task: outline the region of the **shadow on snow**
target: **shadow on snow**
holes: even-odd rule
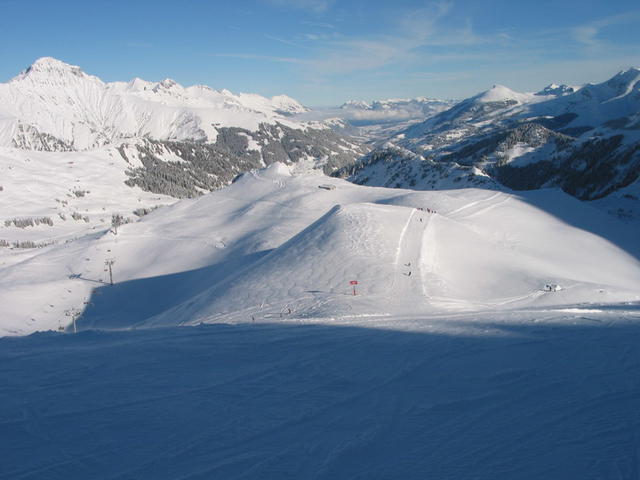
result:
[[[194,296],[241,269],[246,268],[265,255],[270,251],[262,251],[203,268],[171,274],[128,281],[107,285],[94,289],[88,304],[81,317],[76,321],[79,329],[96,328],[127,328],[135,325],[146,319],[163,312]]]
[[[483,328],[490,333],[460,335],[312,325],[214,325],[134,331],[85,331],[75,335],[44,333],[26,337],[0,339],[0,439],[4,446],[0,478],[101,479],[211,478],[424,479],[613,479],[638,477],[640,438],[640,323],[618,321],[611,325],[511,324],[471,321],[466,324],[449,320],[441,324],[463,326],[471,333]]]

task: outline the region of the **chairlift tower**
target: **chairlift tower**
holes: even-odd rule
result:
[[[73,318],[72,319],[74,333],[77,333],[76,319],[80,316],[82,312],[78,309],[76,308],[72,308],[65,311],[65,316]]]
[[[112,266],[115,262],[115,260],[113,259],[109,259],[105,260],[105,270],[107,270],[108,268],[110,280],[110,285],[113,285],[113,283]]]

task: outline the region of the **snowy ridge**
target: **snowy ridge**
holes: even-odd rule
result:
[[[490,89],[481,93],[471,99],[471,102],[481,103],[500,102],[507,102],[511,101],[519,104],[528,103],[535,101],[534,94],[521,93],[513,91],[507,87],[500,85],[495,85]]]
[[[501,189],[528,190],[549,187],[558,187],[579,198],[587,200],[600,198],[628,185],[638,178],[639,147],[640,143],[638,112],[640,108],[640,69],[632,68],[618,73],[605,83],[585,85],[581,88],[552,84],[537,93],[519,93],[499,84],[448,109],[394,134],[355,166],[346,168],[341,174],[361,184],[429,189],[440,183],[436,178],[457,170],[456,177],[466,177],[465,184],[480,184],[490,177]],[[416,154],[421,162],[416,162],[405,155],[397,156],[389,143]],[[380,169],[386,169],[386,179],[379,176]]]
[[[20,130],[31,129],[30,137],[46,134],[75,150],[91,149],[123,139],[147,136],[159,140],[194,140],[215,141],[217,134],[216,127],[238,127],[255,131],[261,123],[274,124],[278,122],[294,128],[304,128],[300,124],[287,119],[293,114],[305,112],[306,108],[290,97],[281,94],[270,99],[254,94],[234,94],[227,90],[214,90],[204,86],[184,87],[169,78],[159,82],[149,82],[136,78],[129,82],[104,83],[99,78],[86,74],[79,68],[45,56],[7,83],[0,85],[0,145],[30,148],[36,146],[31,138],[24,139],[19,134]]]
[[[553,83],[536,93],[536,95],[544,95],[542,96],[552,95],[559,96],[574,93],[582,87],[576,86],[570,86],[563,84],[560,85]]]
[[[42,58],[9,82],[0,85],[0,148],[15,149],[14,158],[20,157],[28,162],[30,151],[57,152],[89,152],[88,161],[116,153],[125,183],[159,195],[177,198],[194,197],[228,184],[240,173],[279,162],[298,165],[302,168],[321,169],[327,173],[352,163],[370,149],[342,132],[334,132],[332,124],[293,118],[309,110],[284,94],[268,98],[253,94],[234,94],[227,90],[216,90],[200,85],[185,87],[170,79],[152,83],[138,78],[126,82],[105,83],[97,77],[86,74],[80,68],[52,58]],[[28,178],[23,186],[34,188]],[[49,159],[55,164],[59,157],[52,155]]]

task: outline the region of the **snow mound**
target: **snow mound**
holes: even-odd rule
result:
[[[477,200],[433,219],[424,246],[427,253],[423,261],[426,287],[433,300],[440,298],[446,303],[484,305],[494,308],[588,302],[604,299],[624,298],[640,286],[640,264],[636,258],[609,241],[566,222],[563,218],[578,218],[586,213],[579,201],[568,198],[562,192],[544,191],[544,197],[535,192],[523,198],[507,194],[476,191],[473,195]],[[544,296],[544,288],[547,283],[563,284],[563,291]],[[549,205],[555,203],[560,206],[562,216],[551,214]],[[594,225],[601,217],[594,212]]]
[[[279,317],[282,312],[304,315],[311,309],[318,316],[320,305],[329,302],[333,308],[323,313],[329,316],[334,315],[336,306],[346,296],[352,295],[350,281],[358,281],[359,294],[365,296],[382,296],[391,289],[396,275],[399,241],[414,210],[402,207],[367,204],[336,205],[321,218],[259,261],[200,295],[196,300],[164,314],[152,324],[171,322],[177,317],[187,319],[187,323],[197,323],[215,315],[224,315],[240,311],[251,311],[253,315]]]
[[[275,162],[261,171],[261,176],[268,178],[286,177],[292,175],[292,171],[291,167],[281,162]]]

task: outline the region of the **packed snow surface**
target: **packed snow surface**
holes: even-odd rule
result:
[[[621,305],[571,311],[548,309],[520,312],[350,319],[350,324],[306,324],[298,319],[268,324],[216,325],[131,331],[88,331],[73,335],[50,333],[0,339],[0,440],[3,446],[0,478],[28,480],[35,479],[342,479],[365,478],[394,479],[632,479],[638,476],[640,377],[640,309]]]

